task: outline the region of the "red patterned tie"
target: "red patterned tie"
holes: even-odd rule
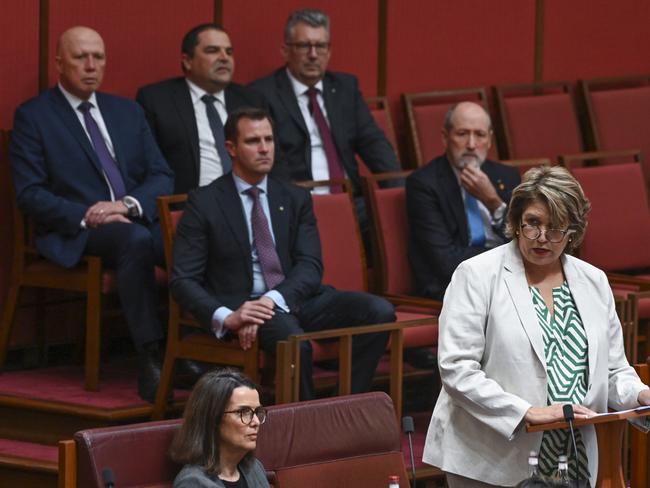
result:
[[[344,174],[342,168],[330,129],[318,103],[317,95],[318,91],[314,86],[308,87],[307,94],[309,99],[308,108],[318,128],[322,141],[328,165],[330,179],[344,179]],[[331,188],[331,193],[339,193],[342,191],[340,186],[336,185]]]
[[[285,278],[271,234],[268,221],[260,203],[260,188],[253,186],[244,192],[253,198],[253,206],[251,216],[251,223],[253,234],[253,244],[256,248],[264,280],[269,290],[281,283]]]

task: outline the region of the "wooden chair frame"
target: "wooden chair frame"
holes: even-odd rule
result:
[[[423,326],[422,319],[401,322],[352,327],[300,334],[291,336],[285,341],[278,342],[276,353],[276,403],[289,403],[299,401],[300,371],[300,344],[304,341],[327,340],[337,339],[339,346],[339,395],[346,395],[351,393],[352,355],[352,341],[354,336],[375,333],[390,332],[390,368],[389,383],[390,395],[395,408],[397,419],[401,419],[403,392],[403,332],[406,328]],[[432,318],[433,322],[437,322],[437,318]]]
[[[32,241],[33,233],[29,222],[18,208],[14,191],[11,185],[9,197],[12,203],[12,211],[14,226],[14,255],[8,291],[0,326],[0,369],[4,366],[20,292],[22,287],[30,287],[42,289],[54,289],[78,292],[86,294],[85,389],[91,391],[99,390],[99,378],[102,298],[102,273],[101,258],[86,255],[76,267],[69,269],[54,264],[41,257],[35,248]],[[8,134],[4,133],[4,141],[5,149],[8,142]]]
[[[518,95],[543,95],[547,92],[556,92],[560,91],[569,95],[571,101],[580,140],[580,144],[585,148],[584,140],[577,111],[573,87],[569,81],[558,81],[556,82],[549,82],[526,84],[515,84],[495,86],[493,88],[495,103],[497,111],[496,130],[499,147],[502,148],[501,154],[503,159],[511,159],[515,160],[519,159],[513,153],[512,142],[505,103],[505,98]],[[539,157],[527,158],[530,159],[544,159]]]
[[[172,385],[175,363],[176,359],[187,359],[211,363],[242,367],[244,371],[253,381],[257,382],[259,370],[258,365],[259,353],[257,341],[253,342],[253,346],[245,352],[240,346],[238,340],[228,341],[222,341],[207,331],[192,317],[183,311],[169,291],[169,319],[167,341],[165,357],[161,374],[161,379],[152,413],[152,420],[159,420],[164,417],[167,398]],[[157,202],[166,261],[168,270],[172,269],[175,228],[172,213],[172,207],[183,204],[187,199],[187,195],[177,195],[158,197]],[[183,334],[181,329],[186,327],[196,330],[197,334]]]
[[[448,100],[449,105],[470,99],[470,95],[489,112],[489,106],[485,88],[481,87],[451,90],[411,93],[406,93],[402,94],[402,99],[405,107],[410,146],[412,160],[415,164],[417,168],[427,163],[424,159],[418,135],[418,130],[413,107],[420,104],[425,105],[427,101]]]
[[[558,163],[549,158],[521,158],[523,159],[518,159],[500,160],[501,163],[515,168],[523,175],[527,170],[533,167],[542,166],[554,166],[558,164]]]

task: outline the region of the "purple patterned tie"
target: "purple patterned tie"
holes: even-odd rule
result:
[[[244,192],[253,198],[253,206],[251,216],[251,223],[253,234],[253,244],[257,250],[263,277],[268,289],[272,289],[277,285],[282,282],[285,278],[273,240],[269,227],[269,224],[260,202],[260,188],[253,186]]]
[[[86,128],[89,134],[96,153],[111,187],[116,200],[122,199],[126,194],[125,184],[117,164],[111,155],[99,128],[96,122],[90,113],[92,105],[89,101],[85,101],[79,104],[78,109],[83,115]]]
[[[318,91],[314,86],[308,87],[307,94],[309,99],[308,108],[318,128],[322,141],[328,165],[330,179],[344,179],[344,174],[342,168],[330,129],[318,103],[317,95]],[[329,190],[333,193],[340,193],[342,190],[337,184]]]

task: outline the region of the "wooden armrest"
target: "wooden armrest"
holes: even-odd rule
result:
[[[610,285],[626,285],[636,287],[638,287],[638,292],[639,291],[650,291],[650,280],[622,274],[618,273],[607,273],[607,275]],[[637,290],[630,290],[633,291],[637,291]]]

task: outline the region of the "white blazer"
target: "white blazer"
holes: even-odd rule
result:
[[[433,413],[426,439],[423,461],[446,471],[499,486],[512,486],[527,477],[528,451],[540,449],[542,433],[526,434],[523,418],[530,406],[545,406],[547,402],[547,375],[542,334],[528,287],[521,255],[515,240],[463,262],[457,269],[446,292],[440,318],[438,358],[443,387]],[[646,388],[625,358],[621,327],[615,309],[612,292],[604,272],[572,256],[563,255],[562,262],[565,277],[585,328],[588,341],[588,390],[583,404],[596,412],[606,412],[608,407],[619,410],[636,407],[639,392]],[[598,466],[596,438],[593,427],[581,428],[586,447],[593,487],[596,480]]]

